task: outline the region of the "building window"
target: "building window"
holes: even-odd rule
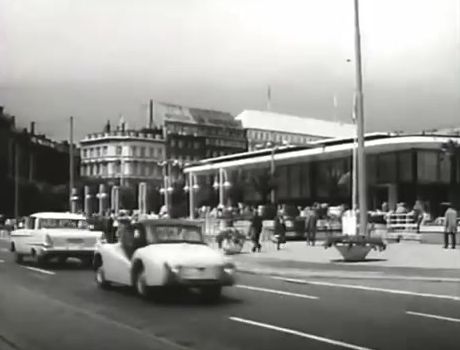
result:
[[[136,146],[132,146],[132,156],[135,156],[133,157],[137,156],[137,147]]]
[[[116,155],[122,155],[122,146],[117,146],[116,149]]]
[[[155,157],[155,148],[151,147],[150,150],[150,157]]]
[[[141,157],[145,157],[145,147],[140,147],[140,155]]]
[[[107,156],[108,148],[107,146],[103,146],[103,153],[104,157],[106,154]]]
[[[179,140],[178,143],[178,147],[180,148],[184,148],[184,141],[183,140]]]

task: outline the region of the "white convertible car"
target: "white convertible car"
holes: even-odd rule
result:
[[[233,263],[229,261],[219,252],[207,246],[203,239],[202,224],[187,220],[167,219],[145,220],[119,229],[119,242],[111,244],[107,243],[99,245],[94,257],[94,267],[96,271],[96,282],[102,288],[109,288],[113,283],[134,287],[140,296],[147,297],[167,287],[181,287],[198,288],[203,296],[208,299],[217,299],[221,294],[222,286],[233,286],[235,268]]]
[[[69,257],[74,257],[79,258],[86,263],[92,263],[97,242],[104,238],[103,232],[97,231],[91,231],[85,217],[82,214],[44,212],[34,214],[27,218],[24,227],[16,230],[12,231],[10,238],[11,245],[10,249],[15,255],[16,262],[21,263],[24,257],[28,256],[32,258],[36,264],[42,264],[53,258],[58,258],[62,263]]]

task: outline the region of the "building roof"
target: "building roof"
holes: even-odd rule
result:
[[[255,129],[296,134],[300,134],[330,138],[334,137],[353,137],[356,133],[356,129],[354,124],[331,121],[277,113],[265,111],[249,110],[245,110],[235,118],[242,122],[243,128],[248,129]]]
[[[166,121],[173,122],[177,122],[200,125],[204,125],[224,127],[241,128],[241,123],[235,119],[233,115],[227,112],[220,111],[186,107],[167,103],[161,103],[155,102],[154,120],[157,125],[163,126]]]
[[[33,217],[45,219],[63,219],[80,220],[84,220],[85,216],[78,214],[67,212],[38,212],[40,213],[35,213],[29,216]]]
[[[282,149],[272,153],[272,150],[264,150],[257,153],[249,152],[227,156],[227,159],[207,159],[194,164],[184,169],[185,173],[205,174],[214,172],[221,168],[225,169],[236,168],[253,168],[269,166],[272,159],[279,164],[291,164],[296,162],[324,159],[332,159],[344,156],[350,156],[355,145],[354,139],[332,139],[318,144],[313,147],[305,148]],[[417,149],[421,149],[440,150],[443,143],[453,140],[460,142],[460,136],[445,135],[409,134],[374,133],[365,136],[365,141],[366,153],[368,154]]]

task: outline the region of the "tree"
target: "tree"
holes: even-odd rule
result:
[[[253,175],[251,178],[252,185],[254,189],[259,195],[263,204],[269,203],[270,199],[270,194],[272,190],[276,190],[277,186],[276,180],[276,176],[272,176],[269,170],[265,170],[257,175]]]

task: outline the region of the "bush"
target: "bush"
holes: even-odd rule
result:
[[[229,240],[234,244],[242,244],[246,241],[246,236],[237,229],[232,227],[228,227],[220,231],[216,237],[216,241],[219,245],[219,248],[224,240]]]

